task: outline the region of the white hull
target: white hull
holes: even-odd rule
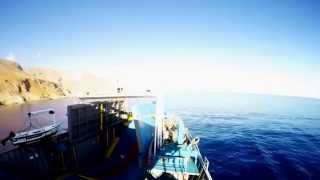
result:
[[[56,133],[58,128],[58,124],[52,124],[54,125],[45,126],[41,128],[35,129],[28,131],[18,133],[12,138],[12,142],[15,146],[16,145],[24,143],[27,143],[39,140],[44,137],[52,135]]]

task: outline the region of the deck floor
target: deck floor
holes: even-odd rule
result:
[[[153,168],[154,170],[164,172],[183,173],[187,173],[193,175],[198,175],[199,173],[198,169],[196,165],[192,159],[188,159],[186,164],[182,158],[159,158],[156,162]]]
[[[177,144],[173,144],[171,145],[167,145],[162,148],[159,152],[152,170],[165,172],[182,173],[187,173],[193,175],[198,175],[199,171],[195,161],[192,155],[199,153],[195,151],[191,151],[182,146],[176,145]]]

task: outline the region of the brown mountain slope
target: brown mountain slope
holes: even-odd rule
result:
[[[32,76],[37,79],[40,79],[57,83],[58,85],[62,87],[67,95],[76,96],[92,95],[103,94],[109,93],[115,91],[115,86],[113,81],[109,79],[105,78],[101,78],[91,73],[85,72],[74,72],[59,70],[50,69],[46,68],[31,68],[26,71]]]
[[[53,82],[59,85],[63,90],[65,94],[73,96],[75,91],[74,87],[74,83],[75,84],[71,74],[67,72],[57,70],[46,68],[32,68],[25,70],[25,71],[34,78],[43,80]]]
[[[3,59],[0,59],[0,104],[4,105],[5,104],[22,103],[28,101],[34,100],[49,99],[53,99],[66,96],[66,95],[63,89],[57,83],[44,80],[32,77],[32,76],[25,72],[21,66],[15,62]]]

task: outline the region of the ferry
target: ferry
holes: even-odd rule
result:
[[[119,96],[81,97],[81,103],[69,105],[67,109],[68,129],[62,129],[53,119],[50,125],[31,130],[18,133],[11,133],[4,141],[11,141],[14,148],[0,154],[0,179],[35,179],[39,178],[46,179],[177,179],[181,180],[192,179],[212,180],[213,176],[209,170],[209,161],[201,154],[198,144],[202,142],[199,137],[193,137],[185,126],[183,120],[173,115],[164,114],[161,101],[158,97],[150,95],[134,96]],[[30,112],[28,116],[47,111],[49,115],[54,115],[54,109],[36,112]],[[9,143],[3,143],[4,147]]]

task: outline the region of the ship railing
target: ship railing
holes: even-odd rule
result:
[[[209,162],[207,158],[205,157],[203,158],[200,152],[199,148],[197,144],[193,144],[193,146],[194,150],[198,152],[198,155],[195,160],[197,163],[197,165],[200,170],[199,180],[200,179],[201,179],[203,175],[204,175],[203,179],[212,180],[212,177],[209,171]],[[187,131],[186,134],[187,139],[191,142],[193,138]]]
[[[155,156],[158,150],[162,147],[163,143],[163,128],[164,124],[163,120],[164,116],[163,111],[163,105],[161,99],[162,98],[158,98],[156,102],[156,106],[155,123],[154,140],[154,156]]]
[[[193,144],[192,147],[196,152],[198,152],[196,157],[194,157],[195,162],[200,171],[201,175],[200,173],[199,178],[208,179],[208,180],[212,180],[212,177],[208,169],[209,169],[209,162],[207,158],[205,157],[203,158],[200,152],[199,148],[197,144]],[[155,132],[155,143],[156,141],[154,148],[155,148],[154,155],[156,155],[156,152],[160,149],[164,142],[163,135],[163,131],[164,121],[163,117],[159,118],[158,116],[156,123]],[[189,133],[187,129],[184,129],[187,131],[185,132],[187,140],[190,142],[194,139],[193,138]],[[172,157],[164,156],[163,158],[174,158]],[[181,121],[181,119],[177,120],[180,121]]]

